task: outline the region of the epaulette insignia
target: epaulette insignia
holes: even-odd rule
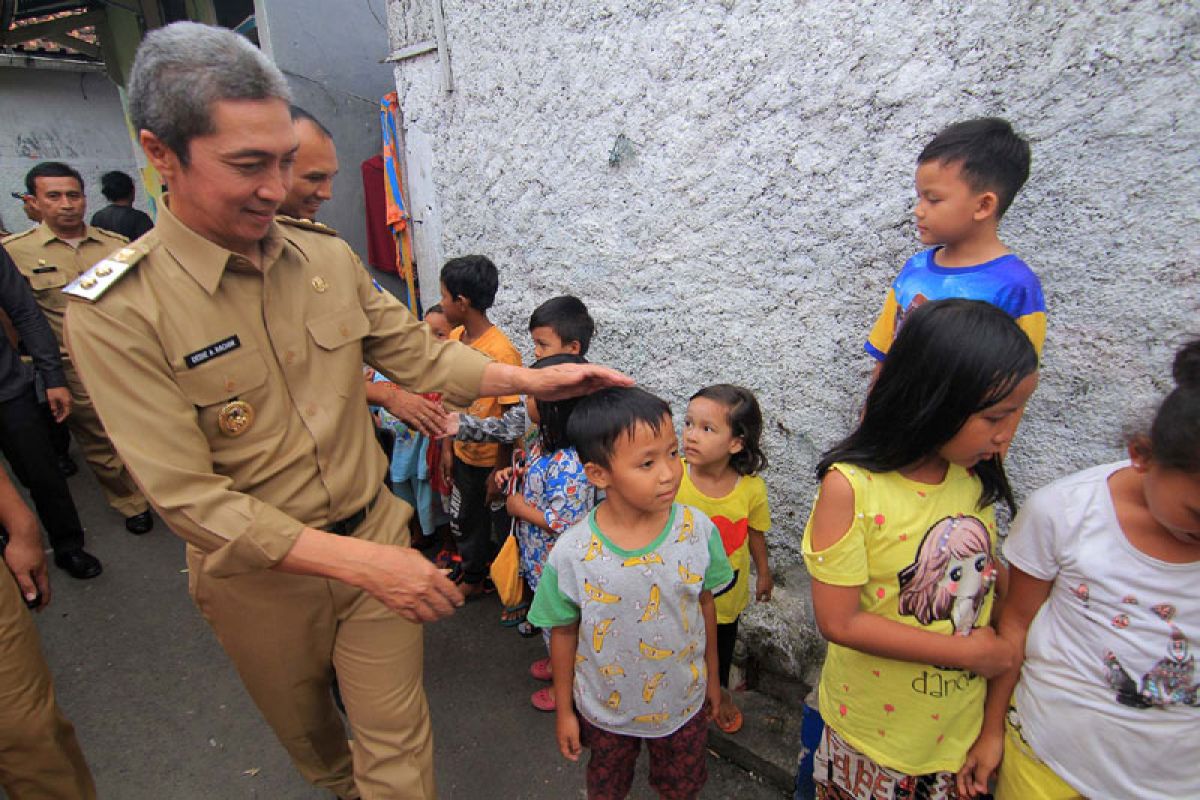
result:
[[[333,236],[337,236],[337,231],[330,227],[319,222],[296,218],[285,215],[276,215],[276,221],[282,224],[293,227]]]
[[[39,229],[37,225],[24,231],[13,233],[0,239],[0,244],[4,244],[6,245],[9,243],[30,235]]]
[[[92,302],[96,301],[137,263],[147,253],[149,248],[139,247],[124,247],[97,263],[61,290],[66,294]]]

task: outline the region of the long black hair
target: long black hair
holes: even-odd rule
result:
[[[567,433],[567,424],[580,398],[576,397],[555,401],[535,400],[539,421],[539,433],[543,454],[549,454],[571,446]],[[587,360],[580,355],[568,354],[559,354],[543,357],[530,366],[535,370],[561,364],[587,364]]]
[[[1019,383],[1038,369],[1038,357],[1029,338],[1006,313],[988,303],[974,300],[946,299],[923,304],[908,316],[883,363],[882,369],[867,398],[864,412],[856,430],[824,454],[816,469],[820,480],[835,462],[848,462],[873,472],[890,472],[918,463],[954,437],[971,416],[1005,399]],[[1002,499],[1015,511],[1014,496],[998,455],[974,465],[982,484],[980,509]]]
[[[716,384],[698,390],[690,399],[704,398],[719,403],[727,409],[727,416],[733,436],[742,440],[742,450],[731,455],[729,465],[740,475],[754,475],[767,467],[768,461],[760,443],[763,424],[761,409],[755,396],[749,389],[731,384]]]

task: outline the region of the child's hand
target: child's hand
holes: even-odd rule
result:
[[[1002,733],[986,732],[981,733],[969,751],[963,766],[957,776],[958,791],[963,798],[971,798],[988,793],[988,780],[999,766],[1004,751],[1004,737]]]
[[[507,468],[499,469],[493,472],[493,478],[497,489],[502,492],[506,492],[507,485],[513,474],[513,468],[509,467]]]
[[[770,601],[772,596],[774,583],[772,575],[768,570],[757,574],[755,594],[756,601],[761,603]]]
[[[706,702],[707,710],[706,719],[713,722],[717,719],[723,700],[721,687],[718,681],[709,679],[706,690]]]
[[[442,434],[445,437],[455,437],[460,429],[460,414],[455,412],[447,413],[443,421]]]
[[[972,647],[967,666],[971,671],[989,680],[996,678],[1012,669],[1016,655],[1011,644],[997,635],[992,628],[984,626],[973,630],[963,641]]]
[[[575,713],[569,710],[565,712],[560,710],[556,717],[556,736],[561,753],[567,760],[578,761],[582,749],[580,737],[580,727],[578,719]]]

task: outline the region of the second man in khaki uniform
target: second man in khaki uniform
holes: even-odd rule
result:
[[[36,227],[3,240],[4,245],[33,290],[36,299],[62,346],[67,297],[61,292],[64,287],[103,258],[126,244],[124,237],[85,224],[86,204],[81,176],[73,168],[59,162],[44,162],[32,168],[26,178],[27,188],[42,216],[42,222]],[[72,398],[72,411],[67,421],[85,459],[103,489],[109,505],[124,517],[126,527],[131,533],[141,534],[151,530],[153,523],[148,504],[122,461],[113,448],[90,399],[88,392],[63,347],[63,364]]]

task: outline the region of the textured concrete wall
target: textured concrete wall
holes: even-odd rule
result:
[[[776,524],[770,538],[773,559],[793,564],[814,488],[811,472],[819,452],[849,428],[871,365],[860,347],[891,279],[918,244],[910,216],[914,159],[924,142],[951,120],[987,114],[1008,116],[1033,142],[1033,175],[1001,226],[1003,238],[1042,276],[1051,314],[1043,377],[1011,456],[1013,479],[1021,495],[1071,470],[1118,457],[1121,424],[1167,388],[1169,356],[1180,334],[1200,331],[1200,171],[1200,118],[1194,109],[1200,18],[1194,4],[1083,2],[960,4],[947,2],[799,3],[769,0],[550,4],[443,0],[456,90],[441,92],[436,55],[414,58],[395,69],[407,127],[433,143],[426,168],[435,184],[443,253],[487,252],[500,265],[502,285],[493,317],[527,353],[526,318],[537,302],[562,291],[578,293],[600,324],[594,357],[627,370],[682,411],[688,394],[710,381],[739,381],[757,391],[767,416],[768,481]],[[390,7],[393,48],[427,37],[428,2],[395,0]]]
[[[365,262],[367,256],[363,184],[360,169],[361,162],[382,150],[378,100],[394,88],[390,68],[380,63],[388,54],[388,33],[386,27],[386,0],[363,0],[351,3],[330,3],[323,0],[255,0],[261,47],[286,74],[296,102],[315,116],[332,132],[338,153],[340,171],[334,182],[334,198],[323,206],[317,219],[338,230]]]
[[[136,206],[146,210],[144,193],[140,189],[133,147],[125,121],[117,88],[103,73],[76,73],[12,67],[0,68],[0,105],[5,111],[0,117],[0,213],[6,226],[13,231],[25,230],[30,224],[22,211],[20,202],[10,197],[10,191],[24,191],[24,177],[30,168],[41,161],[54,160],[67,162],[82,173],[88,200],[88,216],[108,204],[100,192],[99,177],[109,170],[121,170],[133,176],[139,188]]]

